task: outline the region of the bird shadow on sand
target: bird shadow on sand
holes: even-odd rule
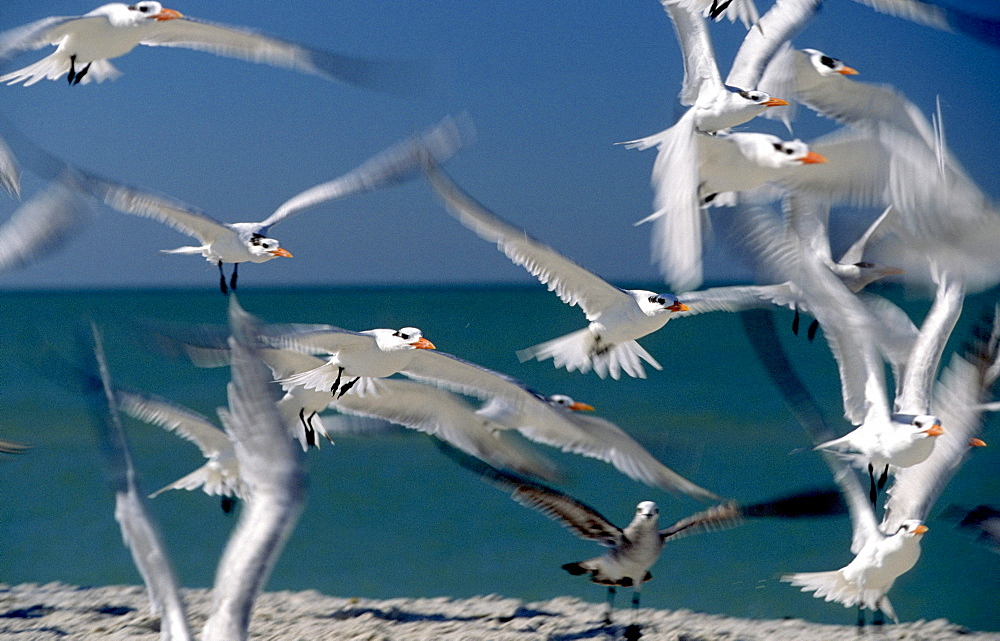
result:
[[[425,622],[470,621],[489,619],[494,619],[502,623],[506,623],[519,618],[533,618],[541,616],[561,616],[558,614],[519,606],[511,615],[493,616],[488,614],[464,616],[457,616],[440,613],[425,613],[409,611],[395,607],[390,607],[385,609],[366,607],[350,608],[338,610],[323,617],[339,620],[344,620],[362,616],[366,614],[384,620],[404,623]]]

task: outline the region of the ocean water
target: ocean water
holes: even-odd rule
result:
[[[244,308],[270,322],[323,322],[353,329],[415,325],[440,349],[518,377],[541,392],[570,394],[631,433],[668,466],[721,495],[747,502],[832,483],[830,474],[764,374],[735,315],[713,314],[676,320],[641,342],[665,367],[643,380],[610,380],[555,369],[550,362],[519,363],[513,351],[583,326],[583,315],[540,287],[497,287],[256,290],[248,285],[239,295]],[[62,358],[73,358],[75,341],[90,319],[102,330],[114,382],[165,396],[210,416],[224,403],[228,369],[202,370],[160,349],[145,329],[144,319],[224,324],[227,301],[214,288],[195,291],[7,292],[0,310],[1,436],[33,445],[26,454],[0,457],[0,583],[61,581],[81,585],[141,583],[113,518],[113,505],[87,409]],[[531,601],[566,595],[603,602],[605,589],[563,572],[559,565],[603,552],[452,463],[425,436],[403,430],[372,437],[345,435],[306,456],[309,473],[308,505],[265,589],[315,589],[330,595],[381,598],[499,594]],[[788,522],[755,521],[734,529],[684,538],[668,545],[642,592],[642,605],[760,618],[801,617],[817,622],[854,623],[855,611],[811,597],[777,580],[783,572],[837,569],[850,561],[850,520],[842,517]],[[958,473],[932,512],[919,565],[899,580],[889,596],[902,620],[946,618],[977,630],[1000,630],[1000,557],[937,516],[944,505],[1000,504],[1000,480],[996,448],[982,448]],[[199,492],[172,491],[150,501],[183,586],[210,587],[220,553],[237,518],[221,512],[218,499]],[[659,502],[663,526],[704,508],[700,503],[637,484],[605,464],[537,446],[566,469],[570,479],[562,488],[624,527],[641,499]],[[197,448],[173,434],[124,418],[142,489],[152,492],[202,464]],[[836,369],[822,338],[811,343],[790,331],[791,312],[776,318],[787,350],[829,419],[844,428]],[[970,297],[949,351],[968,338],[973,321],[996,301],[995,293]],[[891,288],[885,292],[919,316],[928,305]],[[986,440],[997,439],[996,418],[987,423]],[[618,605],[628,607],[627,590]]]

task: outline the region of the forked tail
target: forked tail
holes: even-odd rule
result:
[[[633,340],[610,345],[603,345],[588,328],[583,329],[517,352],[518,358],[522,361],[534,358],[540,361],[552,358],[556,368],[564,367],[569,371],[579,371],[585,374],[593,369],[602,379],[610,375],[615,380],[619,379],[622,371],[630,376],[638,378],[646,378],[642,360],[658,370],[663,368],[643,347]]]

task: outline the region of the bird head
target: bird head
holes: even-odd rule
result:
[[[405,327],[398,330],[393,331],[391,335],[400,348],[409,349],[435,349],[435,345],[423,337],[420,329],[413,327]]]
[[[901,522],[897,533],[901,533],[905,536],[911,537],[923,535],[929,528],[917,519],[906,519]]]
[[[145,0],[128,6],[129,11],[135,12],[141,18],[159,21],[169,20],[184,17],[181,13],[172,9],[166,9],[162,7],[161,3],[150,0]]]
[[[279,242],[275,239],[266,237],[260,234],[253,234],[250,238],[247,246],[251,254],[257,257],[267,260],[277,257],[292,257],[292,254],[280,247]]]
[[[593,407],[587,404],[581,402],[577,402],[569,396],[560,394],[555,394],[547,397],[547,400],[549,404],[575,411],[594,411]]]
[[[777,168],[787,168],[810,164],[817,164],[826,163],[827,159],[820,154],[809,150],[808,145],[800,140],[787,141],[776,139],[770,141],[769,148],[763,147],[757,160],[762,165]]]
[[[688,311],[689,307],[680,302],[674,294],[664,293],[660,293],[644,290],[630,290],[629,294],[632,294],[641,310],[647,315],[651,315],[664,312],[675,312]]]
[[[927,437],[938,436],[945,433],[941,425],[940,419],[932,415],[919,415],[914,417],[911,423],[917,433]]]
[[[854,69],[845,65],[843,61],[829,56],[820,51],[813,49],[803,49],[802,51],[807,54],[809,60],[816,72],[822,76],[851,75],[855,75],[859,73]]]
[[[657,504],[651,501],[644,501],[637,504],[635,520],[643,519],[644,520],[651,520],[655,521],[658,517],[659,511]]]
[[[768,93],[756,90],[748,90],[736,89],[735,93],[751,104],[766,107],[786,106],[790,104],[786,100],[771,97]]]

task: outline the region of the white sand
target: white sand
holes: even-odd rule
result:
[[[274,641],[310,641],[328,639],[370,641],[567,641],[622,638],[625,624],[632,622],[632,611],[617,610],[618,622],[609,628],[601,623],[605,606],[566,597],[531,604],[494,595],[469,599],[401,599],[379,600],[328,597],[314,591],[264,593],[257,602],[250,630],[251,639]],[[136,586],[81,588],[55,583],[51,584],[0,585],[0,638],[21,641],[73,641],[158,640],[159,618],[150,614],[144,588]],[[700,614],[686,611],[640,609],[634,615],[641,626],[642,638],[651,641],[780,641],[792,640],[829,641],[887,640],[966,641],[1000,641],[1000,633],[974,632],[942,620],[870,627],[861,635],[854,626],[817,625],[800,620],[752,620]],[[209,595],[207,590],[184,590],[192,630],[198,632],[207,615]]]

